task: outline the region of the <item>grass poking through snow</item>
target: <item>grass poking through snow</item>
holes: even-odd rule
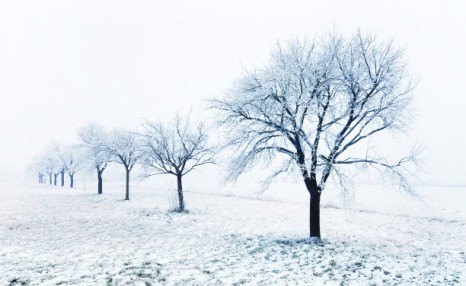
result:
[[[322,230],[324,238],[321,243],[313,243],[307,239],[307,205],[299,203],[257,200],[187,192],[185,196],[190,205],[189,213],[168,212],[165,195],[149,189],[139,190],[131,202],[120,201],[121,194],[115,191],[99,196],[88,192],[49,188],[16,188],[8,191],[0,201],[0,268],[3,272],[0,278],[0,285],[321,285],[461,285],[466,283],[464,271],[466,262],[464,238],[465,222],[461,219],[439,219],[346,210],[334,207],[322,209]]]

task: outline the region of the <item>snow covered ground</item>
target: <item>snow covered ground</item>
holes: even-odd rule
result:
[[[173,213],[168,211],[171,193],[147,183],[134,183],[132,190],[132,201],[123,201],[124,192],[122,184],[106,184],[103,195],[96,195],[92,185],[75,189],[33,185],[0,185],[0,285],[324,285],[466,285],[466,188],[419,187],[420,198],[416,199],[379,186],[367,185],[359,187],[350,205],[345,207],[336,192],[323,195],[322,222],[323,244],[316,245],[306,244],[308,211],[306,192],[298,185],[278,184],[270,191],[260,194],[249,191],[240,192],[195,190],[186,192],[185,197],[189,213]]]

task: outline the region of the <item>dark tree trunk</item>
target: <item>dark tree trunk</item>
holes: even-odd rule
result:
[[[70,188],[73,188],[74,186],[74,174],[69,174],[70,180]]]
[[[305,182],[306,187],[309,192],[310,196],[309,213],[309,224],[310,238],[314,237],[320,240],[321,236],[320,229],[320,199],[321,193],[319,187],[317,186],[317,182],[313,181],[306,177]]]
[[[126,196],[125,200],[129,200],[129,190],[130,174],[130,170],[127,169],[126,172]]]
[[[49,173],[49,184],[52,185],[52,173]]]
[[[316,193],[311,195],[310,198],[310,237],[316,237],[320,239],[321,238],[320,227],[320,198],[321,194],[317,192]]]
[[[104,171],[97,169],[98,183],[98,194],[102,194],[103,190],[102,173]]]
[[[59,174],[54,174],[54,184],[56,187],[57,183],[57,178]]]
[[[42,176],[43,178],[42,174],[39,174],[38,176],[39,180],[39,184],[42,184]]]
[[[179,174],[177,176],[177,187],[179,202],[179,211],[184,211],[185,208],[184,199],[182,187],[182,176],[183,175]]]
[[[65,172],[63,168],[60,174],[61,174],[61,185],[63,188],[64,184],[64,178]]]

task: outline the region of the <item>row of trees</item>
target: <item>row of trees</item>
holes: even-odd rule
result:
[[[61,186],[64,186],[66,173],[70,179],[70,187],[73,188],[74,184],[74,175],[82,168],[80,150],[75,146],[61,146],[53,142],[42,155],[36,158],[31,168],[38,174],[39,182],[45,184],[49,181],[49,184],[57,185],[58,179],[60,176]]]
[[[310,236],[320,240],[320,198],[330,179],[334,179],[345,190],[352,178],[346,171],[348,166],[356,166],[364,169],[371,167],[393,178],[404,190],[411,191],[408,181],[409,164],[417,162],[415,150],[398,161],[373,153],[373,138],[387,131],[403,131],[408,126],[413,87],[407,72],[402,50],[394,48],[391,42],[383,43],[370,36],[364,36],[359,32],[350,37],[330,34],[320,38],[290,41],[284,46],[278,44],[273,51],[269,62],[261,68],[247,71],[224,96],[210,101],[210,107],[217,112],[215,119],[223,132],[224,146],[230,149],[228,178],[234,181],[243,173],[250,170],[259,163],[265,163],[265,168],[280,166],[273,170],[266,183],[280,175],[295,172],[301,176],[310,198],[309,224]],[[140,162],[148,176],[156,174],[171,174],[177,176],[180,210],[184,209],[181,176],[200,166],[213,162],[213,149],[207,145],[207,134],[202,124],[195,127],[190,126],[189,121],[177,117],[168,127],[159,123],[145,122],[143,135],[125,131],[115,131],[108,134],[95,124],[81,130],[81,139],[88,158],[92,158],[99,180],[99,193],[102,187],[101,176],[108,163],[114,162],[124,165],[126,172],[126,199],[129,199],[129,175],[135,164]],[[58,167],[52,166],[44,168],[50,176],[74,169],[64,163]]]
[[[96,171],[98,183],[97,188],[98,195],[103,193],[103,174],[109,164],[116,163],[124,166],[126,183],[125,196],[126,201],[130,199],[130,174],[136,164],[140,164],[145,177],[162,174],[170,174],[176,176],[179,205],[179,211],[183,211],[185,207],[182,183],[182,177],[193,170],[204,165],[214,163],[213,158],[216,150],[208,144],[208,138],[205,127],[202,123],[197,124],[191,123],[189,115],[186,119],[176,114],[171,122],[164,124],[160,121],[146,121],[142,126],[142,132],[136,132],[120,129],[108,131],[98,124],[92,123],[79,129],[80,143],[71,146],[61,147],[57,144],[53,144],[40,156],[34,161],[33,168],[39,176],[39,183],[47,183],[47,176],[50,184],[57,184],[57,179],[61,174],[61,186],[64,186],[65,172],[70,176],[70,187],[73,188],[74,176],[79,170],[92,168]]]

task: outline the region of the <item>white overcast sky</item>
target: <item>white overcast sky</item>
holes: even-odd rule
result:
[[[241,74],[242,68],[261,64],[267,59],[270,49],[277,40],[286,40],[291,37],[320,34],[336,29],[345,34],[354,32],[358,28],[375,34],[382,39],[394,39],[397,45],[406,48],[406,55],[412,75],[419,79],[414,101],[417,117],[409,138],[425,145],[425,178],[434,183],[466,184],[466,127],[466,6],[464,1],[272,1],[121,1],[117,0],[99,1],[70,0],[42,1],[0,0],[0,145],[0,168],[22,168],[52,140],[69,143],[76,139],[76,129],[90,121],[95,121],[109,127],[134,127],[141,118],[168,114],[173,111],[200,110],[203,100],[219,95]]]

